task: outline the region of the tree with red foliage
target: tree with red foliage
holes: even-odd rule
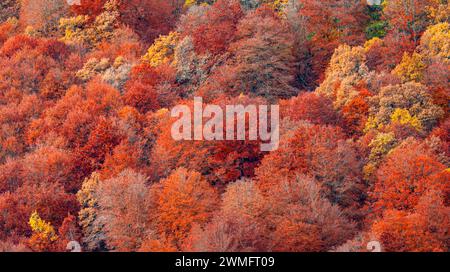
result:
[[[126,85],[126,92],[123,97],[125,102],[129,105],[133,106],[138,109],[141,113],[146,113],[149,111],[154,111],[161,108],[171,108],[181,95],[178,88],[176,71],[173,66],[164,64],[157,67],[153,67],[145,63],[143,63],[133,67],[130,78]]]
[[[95,128],[91,132],[88,140],[84,146],[76,151],[77,161],[79,165],[83,165],[85,167],[82,167],[86,173],[91,173],[95,171],[100,169],[104,162],[106,158],[114,148],[116,146],[120,143],[122,137],[121,136],[114,125],[110,120],[104,118],[100,118],[95,125]]]
[[[126,92],[123,97],[125,103],[136,108],[142,113],[156,110],[160,107],[158,99],[158,95],[157,86],[162,79],[156,69],[147,64],[142,64],[134,67],[131,74],[131,78],[128,82],[126,86]]]
[[[312,175],[321,185],[323,192],[333,204],[338,204],[345,208],[349,216],[357,218],[361,215],[359,208],[364,200],[364,187],[360,180],[362,173],[362,166],[358,159],[358,154],[354,145],[346,141],[346,137],[342,130],[336,127],[305,124],[301,124],[298,128],[280,142],[280,148],[264,157],[260,165],[256,171],[257,179],[263,191],[268,191],[282,180],[288,178],[293,178],[299,174]]]
[[[71,5],[71,10],[75,12],[76,14],[80,14],[92,16],[96,16],[102,12],[104,4],[108,1],[106,0],[80,0],[78,4]]]
[[[80,5],[74,5],[71,7],[74,12],[78,14],[89,15],[93,19],[104,11],[105,4],[113,5],[117,7],[120,15],[120,22],[125,25],[131,28],[134,32],[138,34],[143,41],[150,43],[160,35],[168,33],[174,26],[178,14],[182,7],[181,1],[151,0],[92,0],[81,0]]]
[[[35,144],[45,142],[54,144],[72,151],[76,158],[74,162],[77,173],[77,182],[81,182],[83,178],[91,174],[92,171],[99,169],[110,149],[120,142],[120,136],[115,133],[114,123],[110,118],[115,117],[122,104],[119,92],[110,86],[95,79],[89,82],[85,88],[74,86],[68,90],[63,98],[59,100],[54,106],[48,108],[39,119],[35,119],[28,129],[27,136],[29,144]]]
[[[198,93],[206,97],[216,97],[218,93],[224,93],[229,96],[237,96],[242,93],[251,96],[257,96],[264,97],[270,101],[275,101],[280,98],[288,98],[298,93],[293,86],[295,76],[293,50],[293,37],[286,22],[278,17],[273,10],[265,6],[256,10],[248,12],[244,18],[240,21],[237,27],[236,37],[236,41],[230,44],[229,49],[231,56],[223,66],[215,69],[204,85],[199,88]]]
[[[239,251],[365,251],[368,239],[380,241],[385,251],[448,251],[450,246],[448,236],[450,193],[448,166],[450,162],[448,68],[449,1],[437,0],[390,0],[374,6],[361,0],[83,0],[0,0],[0,189],[0,251],[65,251],[68,241],[80,241],[85,251]],[[172,132],[175,119],[169,110],[176,105],[185,105],[194,113],[193,97],[202,97],[205,106],[219,106],[202,115],[202,137],[177,141]],[[258,110],[266,104],[280,105],[280,139],[273,139],[279,149],[269,152],[261,151],[266,143],[254,128],[260,128]],[[232,105],[245,108],[245,124],[236,124],[239,113],[234,118],[234,135],[240,128],[246,138],[227,140],[221,126],[228,128],[219,112],[225,113]]]
[[[155,141],[155,136],[152,131],[154,123],[151,117],[146,118],[146,116],[142,115],[134,108],[127,106],[119,111],[119,119],[117,123],[118,133],[122,136],[119,144],[112,148],[111,152],[107,153],[99,175],[105,180],[117,175],[128,168],[137,171],[139,170],[144,173],[150,172],[149,168],[152,162],[148,159]]]
[[[259,140],[249,140],[248,137],[245,141],[237,140],[229,141],[222,140],[216,141],[175,141],[172,136],[171,131],[171,127],[175,120],[172,117],[168,122],[163,124],[154,149],[152,153],[154,172],[160,177],[164,177],[177,168],[182,167],[200,172],[212,184],[219,186],[219,187],[245,177],[252,177],[254,174],[254,169],[258,166],[263,154],[261,151]],[[266,100],[259,98],[251,98],[244,96],[233,98],[221,97],[211,103],[220,106],[224,113],[226,105],[264,105]],[[193,113],[193,106],[191,101],[184,101],[190,108]],[[204,124],[211,118],[204,117]],[[248,126],[246,126],[246,133],[248,133]],[[223,139],[227,136],[223,134]]]
[[[13,36],[17,33],[19,29],[19,25],[17,21],[18,20],[7,20],[6,22],[2,22],[1,15],[0,16],[0,46],[2,46],[4,42],[12,36]],[[15,0],[10,0],[13,2],[15,2]]]
[[[363,131],[369,115],[369,99],[372,95],[367,89],[363,88],[359,91],[360,93],[358,96],[350,100],[342,109],[342,114],[344,118],[345,127],[350,134],[355,134],[360,133]]]
[[[42,35],[48,37],[53,36],[58,32],[59,20],[63,17],[68,14],[69,10],[69,4],[64,0],[20,0],[20,17],[19,17],[21,24],[25,27],[31,27],[31,31]]]
[[[441,1],[429,0],[414,0],[410,1],[392,0],[386,3],[386,7],[384,9],[384,15],[389,20],[390,24],[394,26],[399,30],[407,33],[416,46],[417,45],[422,34],[428,24],[430,24],[430,18],[429,14],[433,8],[437,8]]]
[[[67,194],[61,185],[55,183],[51,184],[46,183],[38,185],[31,184],[22,186],[14,192],[8,192],[0,195],[0,207],[3,212],[0,214],[0,238],[4,239],[8,237],[27,236],[32,233],[28,225],[28,221],[31,214],[36,210],[41,217],[47,221],[51,222],[53,226],[57,228],[61,226],[65,217],[69,213],[75,214],[78,208],[78,204],[74,195]]]
[[[140,36],[143,41],[151,42],[161,34],[167,34],[174,26],[177,16],[182,4],[178,1],[156,0],[128,0],[126,1],[120,1],[119,8],[121,22],[130,27]]]
[[[397,64],[401,62],[404,52],[411,53],[415,50],[414,42],[410,40],[408,36],[404,33],[400,32],[397,30],[391,30],[384,39],[375,38],[366,43],[366,47],[367,65],[371,70],[375,70],[379,72],[384,71],[389,71],[389,72],[395,68]]]
[[[68,215],[64,220],[61,226],[58,230],[58,246],[60,251],[65,251],[67,250],[67,246],[69,242],[74,241],[80,243],[81,241],[81,231],[77,222],[76,216],[69,214]]]
[[[449,189],[448,181],[450,173],[446,169],[445,165],[441,164],[436,158],[434,154],[423,144],[413,139],[408,139],[391,152],[379,168],[377,174],[377,180],[374,186],[374,190],[372,195],[373,209],[376,214],[382,214],[384,210],[393,209],[409,212],[413,210],[419,201],[420,197],[424,195],[427,190],[436,190],[448,193]]]
[[[364,11],[365,7],[364,1],[354,0],[313,0],[311,1],[299,1],[301,7],[298,12],[306,18],[308,31],[311,35],[310,48],[312,55],[312,68],[319,79],[323,79],[325,68],[335,48],[341,43],[346,43],[350,45],[356,45],[364,40],[364,26],[367,19]]]
[[[76,65],[68,63],[70,52],[67,46],[59,41],[33,38],[25,35],[19,35],[9,38],[0,49],[0,65],[5,68],[0,71],[0,94],[14,88],[22,91],[27,94],[38,93],[48,90],[48,86],[53,84],[63,89],[67,88],[74,82],[73,73]],[[61,94],[49,94],[50,97],[59,98]],[[59,73],[59,77],[54,76]],[[60,90],[53,90],[57,92]]]
[[[191,36],[193,39],[196,52],[203,54],[208,52],[214,55],[224,53],[227,49],[231,42],[235,41],[236,37],[237,24],[244,14],[241,8],[239,1],[235,0],[219,0],[210,6],[198,7],[190,11],[180,19],[180,21],[178,25],[183,36]]]
[[[36,94],[26,95],[15,89],[12,89],[4,93],[2,104],[0,107],[0,155],[0,162],[4,162],[7,158],[14,158],[25,154],[27,150],[28,146],[26,138],[26,132],[27,128],[34,118],[35,118],[42,112],[43,108],[42,102]]]
[[[441,125],[437,127],[431,132],[430,136],[433,137],[433,136],[437,137],[441,140],[442,144],[442,148],[439,150],[444,152],[445,155],[448,159],[450,156],[450,118],[448,118],[444,121],[443,121]]]
[[[340,125],[340,116],[338,112],[334,109],[333,104],[331,100],[324,97],[315,93],[309,92],[305,92],[300,94],[296,97],[291,98],[290,100],[286,100],[280,101],[281,117],[284,118],[290,118],[291,120],[298,121],[303,120],[313,123],[311,124],[334,125]]]

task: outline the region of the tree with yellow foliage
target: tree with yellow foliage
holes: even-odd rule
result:
[[[31,237],[28,241],[29,247],[34,251],[42,252],[55,250],[55,242],[59,239],[51,223],[44,221],[35,210],[30,217],[29,221],[29,225],[33,233]]]
[[[450,24],[447,22],[441,23],[431,26],[426,30],[421,39],[420,48],[422,53],[429,58],[436,57],[440,58],[443,62],[448,63],[450,62]]]
[[[391,122],[394,123],[398,123],[402,125],[407,125],[419,131],[423,128],[420,121],[416,116],[412,116],[407,109],[403,109],[397,108],[391,116]]]
[[[119,4],[117,0],[110,0],[105,4],[103,12],[95,18],[94,22],[91,23],[91,18],[86,15],[81,15],[69,18],[61,18],[59,24],[60,30],[64,32],[64,36],[61,40],[67,43],[78,44],[82,44],[88,47],[92,47],[98,44],[99,42],[110,39],[113,35],[114,31],[118,25],[120,14],[118,8]]]
[[[369,70],[366,64],[366,60],[365,49],[362,47],[352,47],[344,44],[338,47],[335,51],[331,59],[325,75],[325,79],[316,91],[317,94],[322,95],[332,100],[336,108],[342,108],[360,94],[357,87],[358,84],[369,75]]]
[[[168,63],[174,60],[174,51],[179,41],[179,32],[171,32],[167,35],[162,35],[154,41],[154,42],[150,47],[147,52],[143,57],[143,60],[151,65],[151,66],[156,67],[162,64]]]
[[[423,79],[423,74],[426,67],[425,63],[424,63],[422,55],[415,52],[411,55],[405,52],[402,60],[400,64],[393,70],[393,74],[396,75],[404,82],[414,81],[419,82]]]
[[[185,8],[189,8],[195,5],[208,5],[213,3],[215,1],[213,0],[185,0],[184,6]]]
[[[283,13],[284,7],[288,4],[289,0],[263,0],[261,2],[266,4],[272,8],[279,13]]]
[[[372,98],[372,105],[370,111],[372,114],[368,121],[374,124],[367,125],[365,129],[369,130],[369,127],[374,127],[382,125],[389,125],[391,122],[391,117],[394,116],[398,120],[403,119],[399,117],[399,112],[395,113],[396,109],[403,109],[408,110],[409,114],[417,118],[423,128],[424,131],[429,131],[437,123],[444,113],[441,107],[433,103],[432,97],[428,91],[427,87],[422,84],[414,82],[407,82],[407,83],[396,85],[392,85],[381,88],[380,93]],[[414,120],[416,127],[419,123]]]
[[[373,177],[373,175],[381,162],[390,151],[398,145],[398,141],[395,137],[395,133],[389,132],[391,133],[378,133],[375,137],[369,144],[370,151],[367,164],[365,165],[363,171],[365,180],[371,180]]]

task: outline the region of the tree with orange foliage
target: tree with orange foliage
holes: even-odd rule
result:
[[[264,157],[256,172],[260,187],[265,191],[269,191],[281,181],[286,178],[293,178],[299,174],[312,175],[321,185],[323,192],[333,204],[338,204],[347,209],[349,216],[359,217],[361,212],[358,207],[361,205],[365,196],[364,187],[360,180],[362,172],[362,166],[358,159],[358,154],[355,146],[346,140],[346,137],[342,130],[336,127],[305,124],[300,124],[300,126],[280,142],[280,148]]]
[[[217,208],[218,196],[215,190],[200,173],[182,168],[178,168],[169,177],[161,181],[161,183],[153,186],[152,191],[152,196],[156,204],[156,208],[155,213],[158,233],[163,236],[167,237],[167,241],[180,249],[194,224],[206,224],[212,216],[212,212]]]
[[[19,24],[17,19],[11,18],[3,22],[2,22],[1,14],[0,16],[0,46],[2,46],[5,41],[9,38],[17,33],[19,29]],[[10,2],[14,2],[17,0],[13,0]],[[0,4],[1,5],[4,3]]]
[[[448,239],[448,231],[450,208],[445,205],[441,192],[431,190],[422,196],[416,207],[416,211],[411,213],[406,211],[390,210],[385,211],[383,218],[375,222],[371,230],[377,235],[385,251],[404,252],[444,252],[448,251],[450,245]]]
[[[384,210],[393,209],[408,212],[412,211],[418,203],[421,196],[423,196],[427,190],[436,190],[449,193],[449,188],[448,181],[450,174],[444,165],[437,161],[435,155],[423,144],[416,140],[409,138],[389,154],[377,171],[377,180],[374,186],[374,190],[372,194],[373,210],[376,214],[382,214]]]
[[[3,68],[0,72],[0,94],[12,89],[22,90],[24,94],[41,93],[46,92],[48,98],[59,98],[61,95],[60,90],[49,89],[51,85],[55,85],[63,89],[67,88],[76,81],[72,74],[77,67],[77,63],[68,63],[75,60],[69,58],[70,52],[67,46],[61,42],[55,40],[34,38],[26,35],[18,35],[12,37],[5,41],[0,49],[0,63]]]
[[[266,193],[267,197],[266,201],[269,206],[269,211],[265,218],[269,221],[268,225],[274,228],[271,238],[271,249],[275,251],[288,251],[299,252],[324,251],[340,245],[351,237],[355,229],[353,224],[348,221],[339,207],[332,204],[322,194],[323,190],[317,181],[306,176],[299,175],[293,178],[280,178]]]
[[[40,118],[33,120],[28,129],[27,136],[29,144],[35,144],[44,142],[53,143],[68,150],[72,151],[76,158],[74,161],[75,169],[77,169],[77,182],[81,182],[83,178],[89,175],[94,171],[99,169],[105,158],[112,148],[120,142],[120,135],[116,135],[116,129],[112,118],[117,116],[117,111],[122,107],[122,103],[120,93],[109,85],[101,82],[96,78],[83,88],[76,86],[71,87],[61,99],[51,107],[47,108]]]
[[[178,250],[176,246],[170,241],[167,238],[164,234],[161,234],[157,235],[155,231],[150,231],[144,241],[143,241],[141,246],[138,251],[141,252],[177,252]]]
[[[342,113],[344,118],[345,128],[352,134],[361,133],[364,129],[369,113],[369,100],[370,96],[372,96],[370,92],[366,89],[362,88],[359,95],[349,101],[342,109]]]
[[[54,36],[58,30],[59,20],[63,17],[68,14],[69,10],[69,4],[64,0],[21,0],[20,7],[20,20],[24,27],[28,27],[27,31],[28,30],[32,33],[38,33],[44,36],[49,37]]]

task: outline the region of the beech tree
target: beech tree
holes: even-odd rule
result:
[[[400,252],[404,251],[427,252],[443,252],[448,250],[448,241],[444,230],[449,221],[449,208],[444,203],[442,196],[440,192],[431,190],[424,195],[416,207],[417,212],[413,213],[409,213],[404,211],[388,210],[384,213],[383,219],[376,221],[372,227],[373,232],[378,236],[383,245],[383,250],[390,251]]]
[[[237,26],[239,19],[243,17],[243,13],[238,0],[218,0],[210,6],[195,7],[189,10],[188,13],[181,18],[178,26],[183,37],[188,36],[192,37],[195,49],[197,53],[204,53],[219,54],[224,52],[231,42],[235,41]]]
[[[450,122],[449,115],[449,2],[442,0],[400,0],[378,1],[344,0],[42,0],[1,0],[0,9],[0,251],[66,251],[68,242],[79,241],[83,251],[126,251],[155,252],[199,251],[252,252],[344,251],[367,252],[367,242],[380,241],[383,251],[448,251]],[[179,141],[171,131],[176,119],[170,116],[174,106],[185,106],[194,112],[193,98],[199,98],[206,104],[218,106],[223,112],[232,105],[244,107],[250,126],[235,123],[234,132],[243,131],[246,139],[227,138],[214,116],[203,116],[201,139],[188,139],[189,130]],[[270,105],[279,105],[279,138],[271,134],[272,152],[263,151],[268,144],[259,130],[265,130],[251,111]],[[273,130],[278,112],[272,111],[267,116]]]
[[[360,181],[362,166],[358,161],[356,149],[351,143],[346,141],[344,133],[340,129],[335,127],[303,124],[282,141],[278,150],[269,154],[262,160],[261,165],[257,168],[256,173],[260,186],[264,190],[269,190],[278,183],[280,179],[288,178],[292,178],[299,174],[312,175],[321,185],[323,192],[333,204],[338,204],[347,209],[348,215],[358,217],[360,212],[357,207],[361,205],[365,197],[364,186]]]
[[[216,209],[218,198],[217,192],[211,186],[200,173],[182,168],[178,168],[169,177],[163,180],[152,188],[152,195],[157,206],[155,213],[158,233],[166,237],[169,243],[173,244],[176,248],[181,248],[191,229],[194,224],[206,224],[212,216],[212,212]]]
[[[268,238],[269,231],[267,222],[265,222],[265,216],[268,210],[264,197],[254,181],[244,179],[228,185],[222,197],[222,201],[219,212],[218,210],[209,224],[205,226],[198,225],[194,225],[184,247],[188,251],[210,251],[214,252],[218,251],[233,252],[240,251],[244,252],[253,251],[264,251],[268,250],[269,236]]]
[[[364,37],[364,24],[367,19],[364,11],[365,7],[364,2],[356,0],[324,1],[315,0],[313,1],[299,1],[301,7],[298,12],[306,17],[307,21],[308,31],[311,37],[311,43],[310,48],[312,55],[312,67],[318,79],[323,79],[323,74],[327,63],[333,53],[334,49],[338,47],[339,43],[346,43],[351,45],[355,45],[359,42],[363,41]]]
[[[172,136],[171,129],[174,119],[165,119],[169,121],[162,124],[160,132],[157,137],[156,144],[151,156],[154,163],[153,168],[159,177],[163,177],[168,176],[170,172],[180,167],[194,170],[202,174],[210,183],[220,187],[230,182],[233,182],[242,178],[249,178],[254,176],[254,170],[259,164],[263,156],[260,145],[260,141],[247,139],[243,141],[238,140],[226,141],[175,141]],[[220,106],[225,111],[226,105],[264,105],[264,99],[258,98],[251,98],[244,96],[233,98],[223,98],[215,100],[212,103]],[[181,103],[186,103],[193,113],[193,107],[192,102],[183,102]],[[246,135],[249,128],[250,127],[246,126]],[[205,123],[210,118],[204,118]],[[226,136],[224,133],[223,137],[225,140]]]
[[[435,155],[425,146],[416,140],[408,139],[403,143],[391,152],[380,166],[377,172],[377,179],[372,196],[374,212],[381,213],[387,209],[395,209],[408,212],[412,211],[417,204],[420,198],[429,190],[437,190],[443,192],[448,192],[448,185],[444,181],[448,179],[449,173],[444,165],[437,161]]]
[[[325,75],[325,78],[321,85],[316,90],[316,92],[328,98],[333,100],[335,107],[340,109],[360,94],[358,88],[363,80],[365,80],[369,73],[368,68],[365,63],[366,59],[363,47],[351,47],[346,45],[342,45],[336,49],[331,59]]]
[[[346,219],[342,212],[338,207],[333,205],[326,199],[322,195],[319,183],[313,179],[306,176],[299,175],[293,178],[279,179],[277,183],[267,191],[268,199],[269,211],[267,219],[275,228],[271,238],[272,243],[271,248],[276,251],[323,251],[339,245],[351,237],[355,227]]]
[[[111,249],[119,251],[137,251],[140,247],[151,223],[150,216],[151,199],[148,194],[148,189],[146,185],[146,177],[140,174],[129,170],[125,170],[116,177],[100,182],[97,189],[98,205],[98,218],[104,225],[107,244]]]
[[[60,184],[43,184],[41,185],[24,185],[19,188],[13,193],[9,192],[5,193],[0,196],[0,206],[4,212],[0,217],[0,235],[2,239],[9,237],[13,237],[16,235],[23,236],[27,236],[31,234],[31,230],[28,224],[29,217],[33,212],[37,211],[42,218],[53,225],[56,228],[60,227],[64,219],[68,213],[75,213],[78,208],[78,204],[74,196],[66,193]]]
[[[438,120],[442,117],[443,113],[441,108],[433,104],[432,98],[424,85],[419,83],[409,82],[404,84],[392,86],[388,86],[381,89],[379,95],[372,97],[373,102],[370,111],[376,119],[376,122],[383,124],[388,124],[392,115],[397,108],[408,110],[410,114],[418,119],[425,130],[429,130],[434,127]]]
[[[100,220],[99,215],[98,190],[100,181],[98,173],[94,173],[83,181],[81,189],[78,191],[76,196],[81,208],[78,214],[79,225],[80,225],[83,237],[81,242],[86,249],[92,251],[97,251],[104,250],[106,247],[104,225]]]
[[[408,33],[411,39],[417,44],[419,40],[421,35],[426,27],[430,22],[428,18],[428,14],[432,8],[436,8],[439,4],[440,1],[429,0],[421,1],[417,1],[415,0],[406,2],[404,1],[395,0],[393,1],[388,1],[384,10],[384,14],[391,24],[396,26],[400,30]]]
[[[305,92],[300,94],[296,97],[291,98],[290,100],[286,100],[280,101],[280,108],[282,111],[282,118],[289,118],[296,121],[303,120],[307,121],[313,124],[332,125],[339,125],[341,121],[341,117],[338,112],[335,111],[333,105],[332,100],[326,98],[320,95],[313,93]]]
[[[271,11],[267,11],[263,7],[255,11],[248,13],[246,17],[240,21],[237,34],[238,38],[237,42],[231,45],[230,51],[234,54],[234,60],[230,63],[235,67],[234,71],[233,88],[236,92],[244,90],[250,94],[267,97],[265,99],[272,100],[279,98],[288,98],[296,94],[296,90],[292,86],[294,78],[293,56],[292,49],[293,51],[292,37],[285,22],[281,20]]]

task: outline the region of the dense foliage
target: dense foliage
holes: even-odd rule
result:
[[[450,78],[450,2],[446,0],[386,0],[375,6],[360,0],[81,0],[80,5],[70,5],[64,0],[1,0],[0,9],[0,251],[65,251],[69,241],[79,241],[84,251],[366,251],[368,241],[379,240],[385,251],[450,251],[450,122],[449,118]],[[258,141],[175,141],[171,136],[170,108],[179,104],[191,106],[194,96],[202,96],[204,102],[222,106],[228,104],[280,104],[281,135],[279,150],[261,153]]]

